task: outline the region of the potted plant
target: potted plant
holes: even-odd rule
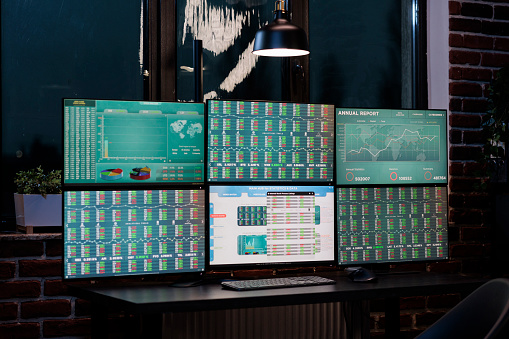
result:
[[[498,71],[489,88],[488,99],[488,108],[482,124],[482,135],[483,145],[480,162],[484,171],[482,175],[482,187],[488,194],[492,209],[488,215],[493,219],[489,220],[493,225],[491,232],[492,243],[491,258],[491,273],[497,276],[508,273],[509,254],[507,247],[509,240],[509,199],[508,166],[509,126],[509,66],[505,66]]]
[[[31,226],[62,226],[62,205],[61,174],[61,170],[55,170],[45,173],[40,165],[39,167],[24,171],[20,171],[16,173],[14,182],[16,186],[16,192],[14,195],[15,202],[16,222],[17,225],[26,227]]]
[[[491,182],[507,182],[508,173],[507,168],[508,157],[507,150],[509,143],[509,65],[499,70],[489,89],[488,104],[488,109],[483,121],[482,128],[482,137],[484,141],[481,156],[481,162],[484,166],[488,177]]]

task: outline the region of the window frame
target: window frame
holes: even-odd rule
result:
[[[167,2],[155,0],[145,0],[145,42],[144,51],[146,63],[145,70],[145,100],[159,100],[176,101],[177,75],[176,69],[177,33],[176,2]],[[427,52],[428,48],[427,35],[427,4],[428,0],[409,0],[412,6],[413,23],[411,35],[412,40],[411,101],[410,108],[424,109],[428,108],[428,63]],[[294,102],[308,102],[310,96],[309,69],[309,56],[282,58],[282,81],[287,84],[289,89],[287,93],[282,93],[282,99]],[[309,37],[309,0],[288,1],[288,9],[290,13],[292,22],[302,28]]]

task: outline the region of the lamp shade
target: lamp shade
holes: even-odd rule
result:
[[[275,20],[271,23],[258,30],[255,36],[254,48],[252,53],[256,55],[282,57],[289,57],[300,56],[309,54],[309,50],[306,33],[303,29],[293,24],[287,19],[285,10],[275,10]]]

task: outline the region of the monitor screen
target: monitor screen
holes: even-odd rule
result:
[[[330,186],[209,186],[209,235],[210,255],[209,262],[212,267],[225,266],[285,265],[293,264],[334,264],[335,252],[334,187]]]
[[[205,191],[201,189],[184,189],[174,190],[111,190],[63,191],[64,249],[64,279],[141,275],[195,272],[203,272],[205,268]]]
[[[70,99],[63,99],[64,147],[64,184],[122,184],[173,183],[182,182],[188,183],[204,181],[205,135],[204,126],[204,104],[163,102]]]
[[[334,140],[334,109],[333,105],[242,101],[230,101],[208,100],[208,160],[207,177],[209,182],[255,182],[259,181],[286,182],[333,182]]]
[[[445,110],[404,110],[370,109],[336,108],[336,184],[341,185],[370,184],[376,185],[431,184],[447,184],[447,159],[447,115]]]
[[[430,261],[448,258],[447,207],[447,187],[430,186],[420,187],[401,186],[373,187],[346,187],[336,188],[337,204],[338,258],[340,265],[347,264],[355,265],[411,261]]]

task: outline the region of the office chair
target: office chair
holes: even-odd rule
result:
[[[460,338],[508,338],[507,331],[503,326],[508,322],[509,316],[509,279],[500,278],[489,281],[478,288],[418,336],[417,339]]]

